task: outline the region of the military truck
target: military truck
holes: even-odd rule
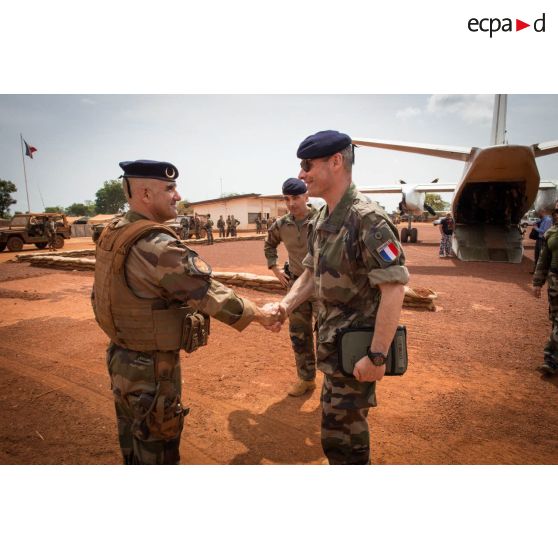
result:
[[[62,213],[27,213],[14,215],[11,220],[8,226],[0,227],[0,251],[2,251],[7,247],[10,252],[22,251],[24,244],[34,244],[39,249],[44,249],[48,243],[48,239],[45,228],[47,218],[55,220],[56,233],[55,248],[60,250],[64,245],[64,240],[71,238],[71,230],[66,218],[66,215]]]

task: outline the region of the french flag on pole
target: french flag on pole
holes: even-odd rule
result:
[[[393,241],[389,241],[378,247],[377,251],[382,259],[387,262],[394,262],[399,255],[399,251],[396,245]]]
[[[33,157],[33,153],[37,151],[37,148],[34,147],[30,145],[24,140],[25,148],[26,150],[24,154],[32,159]]]

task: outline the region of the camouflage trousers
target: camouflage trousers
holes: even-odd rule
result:
[[[119,441],[123,458],[125,464],[179,464],[180,460],[179,447],[184,418],[188,411],[181,404],[181,372],[178,352],[139,352],[125,349],[111,342],[107,350],[107,364],[111,381],[111,387],[114,397],[118,428]]]
[[[294,354],[298,377],[302,380],[307,381],[313,380],[316,375],[316,363],[313,322],[314,313],[314,302],[306,301],[292,311],[289,317],[289,333]],[[294,282],[292,280],[290,287]]]
[[[442,233],[439,249],[439,256],[451,256],[452,252],[452,235],[447,235]]]
[[[549,312],[549,318],[551,322],[551,330],[549,338],[544,348],[544,361],[553,368],[558,370],[558,274],[550,271],[547,276]]]
[[[210,229],[206,229],[207,233],[207,244],[213,244],[214,242],[213,231]]]
[[[367,419],[369,408],[376,406],[375,387],[375,382],[359,382],[355,379],[344,376],[339,371],[332,374],[324,374],[324,380],[321,396],[322,411],[321,430],[321,442],[324,453],[328,459],[330,465],[365,465],[370,463],[370,437]]]

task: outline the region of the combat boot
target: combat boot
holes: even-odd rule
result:
[[[316,384],[315,380],[311,380],[307,381],[299,379],[293,384],[288,392],[289,395],[295,397],[301,396],[307,392],[316,389]]]
[[[546,363],[540,366],[539,365],[539,370],[544,373],[555,375],[558,371],[556,367]]]

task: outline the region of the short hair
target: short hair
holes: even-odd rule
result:
[[[354,161],[354,146],[351,144],[339,151],[343,158],[343,166],[345,170],[349,173],[351,172]]]

